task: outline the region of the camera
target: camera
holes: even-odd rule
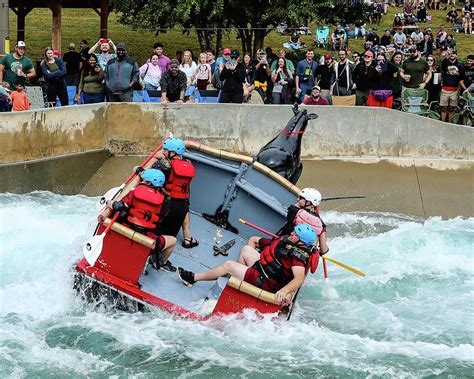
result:
[[[260,60],[265,61],[267,60],[267,58],[266,54],[262,54],[260,57]]]

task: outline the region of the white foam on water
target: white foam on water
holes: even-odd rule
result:
[[[474,220],[461,218],[446,220],[431,218],[425,221],[399,215],[383,214],[349,214],[329,212],[322,215],[328,226],[330,256],[366,273],[363,279],[329,262],[329,282],[325,284],[321,264],[316,274],[308,277],[290,322],[275,319],[275,315],[258,316],[252,311],[203,322],[194,322],[173,317],[162,311],[128,313],[97,309],[79,300],[72,289],[73,265],[82,255],[82,246],[88,240],[95,215],[94,204],[97,199],[80,196],[59,196],[44,191],[24,195],[0,194],[0,299],[1,303],[0,318],[0,376],[5,377],[51,376],[158,377],[228,376],[365,377],[415,377],[435,375],[470,376],[474,367],[473,272]]]

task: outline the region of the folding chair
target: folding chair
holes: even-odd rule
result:
[[[430,112],[430,106],[427,101],[428,101],[429,94],[426,89],[412,88],[403,88],[401,96],[402,106],[402,111],[406,112],[420,115],[424,116],[428,116]]]

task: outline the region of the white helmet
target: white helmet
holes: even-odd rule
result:
[[[322,197],[321,193],[317,190],[313,188],[304,188],[300,193],[300,197],[302,197],[306,200],[310,202],[315,206],[319,205],[322,199]]]
[[[16,43],[16,47],[26,47],[26,45],[24,41],[19,41]]]

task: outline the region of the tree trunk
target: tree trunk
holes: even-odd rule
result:
[[[215,53],[216,57],[219,56],[222,48],[222,29],[217,29],[216,36],[216,44]]]
[[[213,37],[213,31],[206,30],[204,33],[205,33],[206,50],[212,47]]]
[[[253,49],[254,55],[258,49],[262,49],[264,46],[264,41],[266,34],[266,32],[267,31],[258,29],[254,31],[254,51]]]
[[[206,40],[205,31],[201,30],[196,30],[196,32],[198,40],[201,50],[201,51],[205,51],[207,49],[206,44]]]

